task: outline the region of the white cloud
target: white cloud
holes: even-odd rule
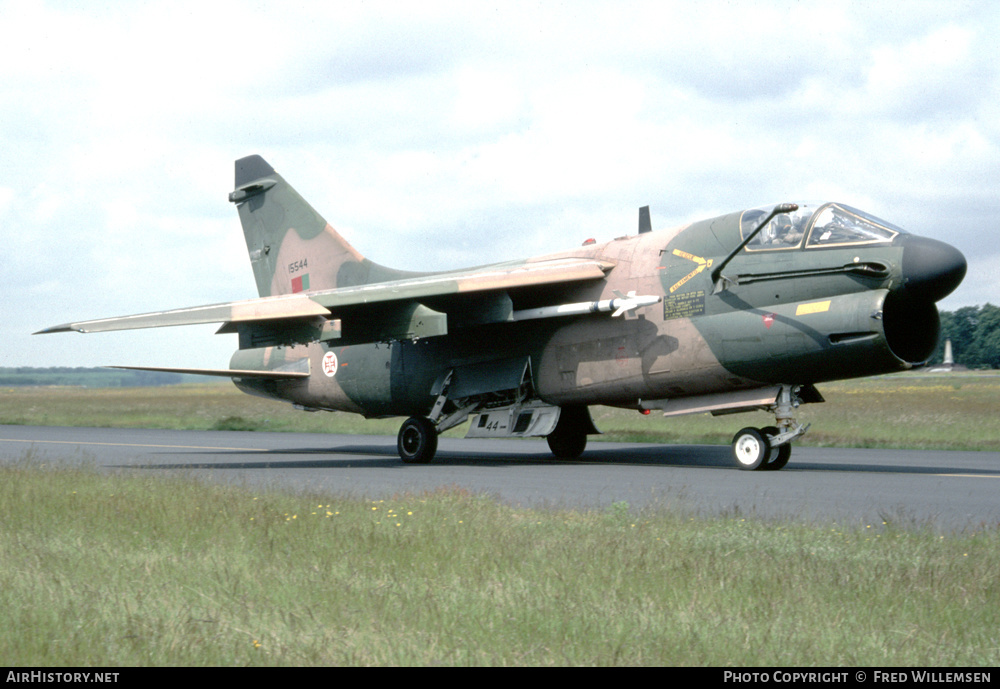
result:
[[[1000,302],[996,281],[986,277],[990,261],[1000,261],[1000,207],[994,189],[1000,166],[1000,85],[991,42],[1000,26],[1000,11],[991,4],[754,2],[590,3],[323,3],[274,7],[236,2],[146,2],[107,6],[16,1],[0,3],[0,111],[0,151],[0,235],[14,251],[4,276],[5,304],[14,311],[0,331],[18,364],[89,364],[110,339],[85,338],[51,349],[22,334],[55,322],[241,298],[255,293],[238,221],[227,199],[236,158],[260,152],[362,252],[381,262],[415,270],[449,268],[553,251],[634,231],[636,207],[650,203],[658,227],[774,201],[832,197],[870,210],[917,232],[943,238],[977,259],[954,299]],[[167,329],[162,342],[192,342],[191,360],[151,339],[120,363],[225,366],[216,337],[202,355],[198,334]],[[138,274],[142,288],[111,290]]]
[[[873,63],[868,76],[867,101],[889,110],[896,116],[914,116],[921,118],[936,114],[938,110],[951,111],[957,103],[966,101],[961,92],[968,88],[970,79],[974,79],[977,65],[972,53],[974,29],[948,25],[901,46],[889,45],[876,48],[873,53]]]
[[[15,195],[15,189],[8,187],[0,187],[0,216],[6,215],[13,204],[13,202]]]

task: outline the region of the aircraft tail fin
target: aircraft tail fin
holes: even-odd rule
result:
[[[259,155],[252,155],[235,161],[235,189],[229,196],[229,200],[236,204],[242,225],[259,295],[268,296],[359,285],[408,277],[414,274],[389,269],[367,260],[357,251]]]

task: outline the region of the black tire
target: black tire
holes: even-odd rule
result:
[[[582,434],[577,435],[565,434],[559,434],[555,432],[546,437],[547,442],[550,449],[557,459],[571,460],[579,458],[582,454],[586,447],[587,441],[586,435]]]
[[[576,459],[584,452],[587,444],[587,433],[592,424],[584,406],[582,412],[574,408],[563,408],[560,413],[560,417],[555,429],[546,439],[552,453],[559,459],[569,460]]]
[[[784,468],[790,459],[791,451],[791,444],[786,444],[773,449],[770,459],[762,469],[776,471]]]
[[[790,443],[779,446],[772,447],[766,464],[760,469],[777,471],[785,467],[789,461],[792,449]],[[780,433],[780,429],[774,426],[770,426],[760,429],[765,435],[769,437],[769,440]]]
[[[404,422],[399,431],[397,439],[397,449],[400,457],[404,463],[417,464],[426,464],[431,462],[436,453],[438,442],[438,437],[435,425],[428,419],[424,417],[411,417]]]
[[[743,470],[756,470],[767,464],[771,449],[768,437],[757,428],[748,427],[741,430],[734,436],[732,444],[732,453],[738,467]]]

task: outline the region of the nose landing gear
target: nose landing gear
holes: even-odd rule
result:
[[[768,408],[775,416],[777,425],[765,427],[760,429],[748,427],[741,430],[733,437],[732,448],[733,456],[738,467],[743,470],[780,470],[788,463],[791,453],[790,442],[804,434],[809,428],[797,423],[794,418],[794,410],[802,401],[797,394],[797,389],[787,385],[782,385],[775,404]]]

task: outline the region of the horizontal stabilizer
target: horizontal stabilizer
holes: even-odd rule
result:
[[[257,370],[217,369],[191,368],[153,367],[120,366],[111,366],[106,368],[187,374],[235,378],[252,378],[278,380],[283,379],[300,379],[309,377],[310,372],[270,370],[272,371]]]

